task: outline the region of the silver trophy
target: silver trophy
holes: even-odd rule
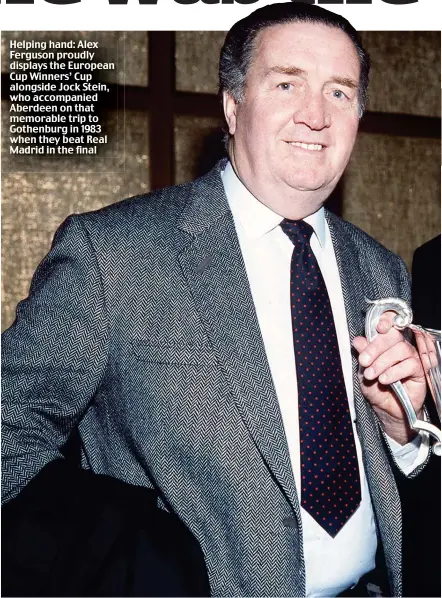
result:
[[[429,387],[440,419],[441,415],[441,331],[425,328],[412,324],[412,311],[406,302],[398,298],[386,298],[373,301],[367,300],[370,305],[366,313],[365,334],[367,339],[370,343],[378,334],[376,328],[382,314],[387,311],[392,311],[397,314],[394,319],[394,326],[401,331],[408,329],[414,333],[418,352],[421,360]],[[390,384],[393,389],[405,411],[411,428],[428,432],[437,442],[433,447],[435,454],[441,456],[441,447],[442,435],[441,430],[431,423],[418,419],[415,411],[401,381]]]

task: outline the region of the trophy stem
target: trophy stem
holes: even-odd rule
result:
[[[406,302],[401,299],[392,297],[373,301],[367,300],[370,305],[366,313],[365,328],[365,335],[370,343],[377,335],[377,325],[382,314],[388,311],[397,312],[393,322],[396,328],[402,330],[409,328],[414,332],[418,351],[428,384],[435,403],[438,414],[440,419],[441,407],[441,332],[436,330],[428,329],[412,324],[412,311]],[[418,419],[411,401],[406,392],[402,383],[399,381],[391,384],[391,386],[403,408],[411,428],[418,431],[427,431],[436,441],[433,450],[436,455],[441,456],[441,450],[442,434],[441,430],[429,422]]]
[[[433,447],[434,453],[439,456],[441,456],[441,452],[442,432],[434,425],[428,422],[418,419],[411,402],[401,382],[396,382],[391,384],[391,385],[403,408],[407,416],[407,418],[411,428],[417,431],[426,431],[436,440],[436,444]]]

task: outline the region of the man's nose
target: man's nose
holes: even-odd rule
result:
[[[319,130],[330,127],[331,123],[331,116],[327,109],[325,97],[321,94],[314,94],[312,93],[303,98],[302,104],[295,110],[293,117],[295,124],[303,124],[314,130]]]

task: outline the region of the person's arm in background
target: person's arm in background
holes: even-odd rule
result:
[[[414,252],[412,266],[412,298],[413,322],[428,328],[432,328],[437,330],[441,330],[441,235],[439,235],[421,246]]]
[[[401,500],[404,520],[403,559],[404,581],[403,579],[404,596],[441,596],[441,458],[433,455],[428,465],[416,478],[412,479],[396,474],[396,479]],[[414,323],[430,328],[440,330],[441,324],[441,236],[439,235],[414,251],[412,266],[412,306]],[[433,423],[440,425],[432,397],[428,393],[425,405]]]

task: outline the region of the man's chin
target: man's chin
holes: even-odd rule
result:
[[[291,180],[287,181],[288,185],[295,191],[307,192],[316,193],[321,193],[321,192],[325,194],[330,193],[333,189],[328,181],[318,180],[320,179],[310,178],[298,178],[295,180]]]

